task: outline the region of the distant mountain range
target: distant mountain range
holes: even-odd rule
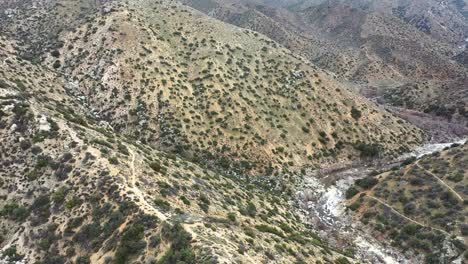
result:
[[[212,16],[232,24],[260,32],[268,36],[294,52],[307,58],[316,65],[333,73],[342,81],[349,82],[364,95],[393,105],[417,110],[454,119],[465,124],[467,120],[467,96],[466,88],[468,84],[466,50],[468,31],[465,1],[306,1],[288,1],[212,0],[208,1],[186,0],[185,3]]]

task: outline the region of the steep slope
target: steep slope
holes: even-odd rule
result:
[[[464,43],[468,34],[466,10],[466,0],[460,0],[441,1],[423,0],[401,0],[397,1],[393,0],[374,1],[370,0],[307,0],[300,3],[284,4],[282,5],[288,8],[303,9],[313,6],[324,4],[331,6],[339,4],[345,5],[369,12],[376,12],[394,16],[417,28],[420,31],[440,41],[455,45],[460,45]]]
[[[291,263],[316,261],[346,263],[351,260],[332,249],[323,241],[306,228],[287,201],[287,193],[270,187],[272,182],[239,182],[177,157],[157,150],[117,133],[105,122],[95,120],[73,90],[73,83],[55,72],[30,63],[11,54],[16,51],[7,43],[0,44],[0,58],[6,67],[0,68],[0,184],[0,263],[178,263],[257,263],[266,262]],[[277,178],[274,182],[286,188],[292,182],[284,175],[284,184]]]
[[[324,73],[300,59],[295,57],[272,41],[256,33],[229,26],[173,2],[141,1],[127,4],[117,1],[105,4],[93,12],[87,11],[79,26],[70,31],[63,31],[56,38],[61,48],[42,54],[46,64],[53,66],[71,79],[97,117],[110,123],[116,130],[142,142],[147,142],[159,148],[182,154],[194,161],[213,161],[217,166],[259,174],[269,174],[276,171],[348,160],[372,149],[371,154],[395,156],[422,141],[421,131],[383,111],[371,103],[355,95]],[[21,18],[32,15],[27,11],[5,20],[6,28],[28,28],[29,21]],[[55,15],[72,8],[75,3],[63,6],[47,5],[32,11],[37,17],[48,16],[53,7]],[[10,36],[15,37],[14,30],[8,30]],[[27,45],[21,45],[20,49],[28,49]]]
[[[280,7],[267,1],[214,0],[208,4],[204,1],[192,0],[185,0],[186,3],[224,21],[243,27],[256,30],[270,37],[296,53],[305,57],[317,65],[334,73],[346,83],[351,81],[362,94],[396,106],[404,107],[459,120],[466,125],[467,97],[464,89],[468,81],[466,66],[463,62],[463,52],[465,48],[465,33],[468,29],[467,22],[453,6],[439,6],[438,1],[303,1],[299,3],[282,4],[285,8]],[[434,34],[430,34],[422,29],[423,20],[430,24]],[[434,13],[433,20],[416,17],[426,15],[426,10]],[[444,33],[439,27],[446,27]]]
[[[375,175],[356,181],[355,185],[348,190],[349,208],[354,211],[353,217],[373,232],[375,236],[387,241],[409,255],[419,256],[424,263],[441,263],[466,259],[466,252],[468,235],[466,221],[467,209],[466,205],[467,193],[467,161],[468,145],[456,145],[417,160],[413,159],[405,161],[401,167],[397,167],[390,171]]]

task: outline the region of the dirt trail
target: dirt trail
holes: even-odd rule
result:
[[[424,224],[408,217],[398,211],[390,205],[388,204],[384,201],[374,196],[369,195],[368,197],[377,201],[383,205],[391,209],[393,212],[407,220],[415,224],[425,227],[440,231],[441,232],[449,236],[452,236],[449,233],[441,229],[440,229],[430,226]]]
[[[168,219],[165,215],[150,204],[148,202],[145,198],[144,193],[136,186],[137,179],[135,167],[135,160],[136,156],[134,151],[129,147],[128,147],[130,154],[132,158],[130,165],[131,171],[131,173],[129,181],[128,180],[129,186],[126,187],[136,195],[137,200],[136,202],[145,213],[150,214],[156,215],[161,221],[165,221]]]
[[[456,195],[459,200],[463,202],[464,200],[460,194],[459,194],[452,188],[448,185],[441,179],[437,176],[420,165],[418,160],[418,162],[416,162],[416,164],[417,167],[425,172],[430,175],[437,179],[438,181],[448,189],[455,195]]]

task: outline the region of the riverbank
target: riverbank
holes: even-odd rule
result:
[[[428,143],[397,159],[387,163],[381,162],[327,172],[317,170],[309,172],[305,177],[297,194],[297,201],[304,216],[304,220],[318,230],[320,236],[326,237],[334,247],[341,248],[354,248],[356,257],[360,259],[365,259],[373,263],[411,263],[411,260],[402,255],[376,239],[358,223],[354,223],[351,218],[346,209],[346,199],[345,195],[348,188],[352,186],[356,180],[363,178],[376,171],[385,171],[390,169],[395,166],[399,165],[405,160],[412,157],[419,158],[423,156],[438,152],[454,144],[463,144],[467,142],[467,138],[463,139],[457,139],[449,143]]]

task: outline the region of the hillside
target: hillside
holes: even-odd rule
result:
[[[210,170],[171,154],[159,151],[115,132],[109,124],[89,116],[77,97],[72,94],[65,78],[52,71],[25,61],[11,54],[14,50],[6,42],[0,49],[0,58],[9,65],[0,70],[0,135],[2,140],[0,159],[0,230],[1,258],[8,263],[20,260],[24,263],[165,263],[259,263],[267,261],[282,263],[309,263],[313,261],[348,263],[347,258],[330,247],[305,226],[289,204],[286,191],[275,190],[268,178],[262,181],[242,182]],[[284,174],[284,189],[292,184]]]
[[[336,0],[332,1],[322,0],[306,0],[299,3],[287,1],[281,5],[290,9],[302,9],[317,5],[326,4],[332,6],[338,4],[346,5],[369,12],[376,12],[397,17],[403,21],[413,26],[422,32],[440,41],[455,45],[462,45],[465,41],[468,31],[466,25],[468,17],[466,12],[468,3],[464,0],[437,1],[417,0],[405,0],[401,1],[387,0],[378,1],[366,0]]]
[[[442,263],[466,259],[466,251],[468,235],[466,221],[467,209],[466,204],[467,196],[467,158],[468,144],[451,147],[420,159],[411,159],[404,162],[402,166],[397,167],[390,171],[375,175],[356,181],[355,185],[348,190],[347,195],[350,210],[354,211],[353,217],[382,240],[401,249],[405,254],[419,257],[421,262],[428,263]]]
[[[382,170],[432,143],[432,134],[393,114],[393,109],[363,97],[358,91],[368,95],[369,89],[388,102],[404,101],[403,106],[421,111],[437,98],[442,110],[453,104],[458,112],[448,112],[464,126],[461,107],[466,94],[463,65],[446,59],[455,55],[463,62],[463,53],[455,52],[450,43],[439,42],[399,18],[341,5],[329,11],[321,4],[304,7],[302,0],[287,9],[283,0],[197,0],[197,10],[186,5],[196,2],[165,0],[9,0],[0,3],[0,264],[137,263],[177,264],[188,263],[332,263],[336,264],[398,262],[423,263],[427,260],[460,258],[464,244],[449,237],[465,235],[464,179],[466,146],[460,146],[417,161],[411,159],[392,171],[379,173],[376,180],[358,180],[346,202],[345,191],[353,182],[375,168]],[[395,201],[397,188],[411,201],[411,214],[398,220],[424,225],[400,230],[401,222],[379,234],[373,223],[359,223],[366,209],[379,214],[381,207],[367,205],[371,196],[383,201],[401,216],[407,206]],[[402,186],[398,174],[422,174],[428,177]],[[438,197],[431,220],[424,205],[429,197]],[[396,241],[394,232],[419,232],[425,236],[410,239],[402,233]],[[419,94],[402,88],[417,83],[426,84]],[[395,45],[387,59],[385,45]],[[335,66],[345,60],[348,66]],[[420,42],[408,40],[416,35]],[[443,91],[435,84],[447,85]],[[390,213],[388,221],[397,220]]]
[[[274,1],[224,0],[201,1],[197,0],[185,0],[184,2],[204,12],[229,23],[261,32],[294,52],[303,56],[318,66],[335,74],[343,83],[349,83],[364,95],[380,102],[454,119],[466,125],[467,97],[465,89],[468,80],[466,67],[463,63],[463,52],[466,47],[465,38],[468,28],[466,20],[453,3],[439,6],[437,1],[295,1],[285,1],[279,4]],[[429,17],[424,16],[429,11]]]
[[[55,44],[47,44],[50,48],[36,57],[65,75],[69,79],[71,87],[83,96],[84,103],[88,105],[96,117],[110,123],[117,131],[142,142],[186,157],[195,162],[202,160],[223,168],[249,172],[253,174],[267,174],[280,170],[297,170],[302,167],[348,160],[352,157],[360,156],[363,149],[374,149],[373,154],[395,156],[421,142],[423,138],[421,131],[380,109],[376,105],[357,96],[320,70],[298,58],[269,39],[254,32],[232,27],[174,3],[143,1],[126,5],[117,1],[99,8],[86,9],[86,16],[74,22],[77,26],[72,30],[60,31]],[[5,26],[13,37],[22,36],[20,28],[33,36],[42,32],[28,25],[34,21],[21,19],[32,12],[43,21],[51,21],[49,15],[58,16],[71,9],[76,10],[76,2],[57,5],[49,5],[17,14],[6,20]],[[19,43],[20,51],[30,50],[28,43]]]

